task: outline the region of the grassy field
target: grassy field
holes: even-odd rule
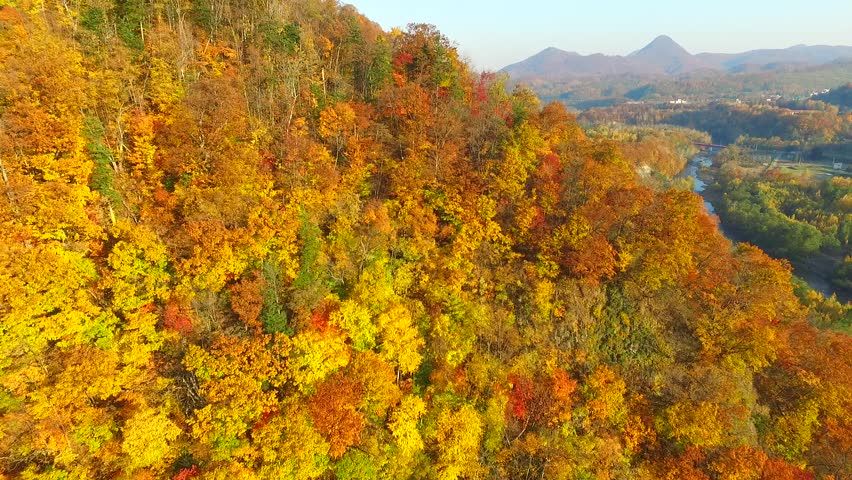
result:
[[[849,171],[834,170],[832,163],[820,162],[818,163],[804,162],[799,163],[786,161],[775,161],[767,168],[773,168],[778,170],[783,174],[801,178],[808,178],[823,179],[828,177],[837,176],[848,177],[852,175]]]

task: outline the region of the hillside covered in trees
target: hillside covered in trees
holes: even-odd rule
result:
[[[739,99],[745,102],[760,102],[779,97],[789,100],[799,100],[808,98],[814,93],[847,83],[852,75],[852,62],[846,60],[818,66],[781,66],[777,69],[753,69],[745,64],[741,73],[705,72],[669,77],[632,74],[610,75],[594,78],[573,78],[559,80],[537,79],[523,79],[524,83],[531,85],[540,97],[547,100],[556,100],[579,110],[616,106],[637,102],[653,104],[667,104],[678,99],[700,104],[723,101],[733,102]],[[825,102],[834,103],[830,96]]]
[[[838,107],[818,101],[807,100],[791,102],[782,101],[776,104],[720,102],[694,105],[675,105],[627,104],[611,107],[587,110],[580,115],[581,121],[594,124],[620,123],[630,125],[646,126],[657,125],[675,125],[709,133],[714,142],[724,144],[742,143],[748,146],[779,150],[800,150],[808,148],[820,150],[826,150],[852,143],[852,112],[841,112]]]
[[[643,167],[670,177],[689,132],[674,132],[672,141],[640,131],[587,135],[559,103],[542,106],[530,90],[507,91],[501,77],[473,72],[434,26],[416,25],[389,33],[335,0],[6,0],[0,16],[0,478],[47,479],[755,479],[849,479],[852,474],[852,343],[842,328],[849,308],[793,290],[789,266],[746,244],[731,246],[693,193],[646,180]]]
[[[816,100],[822,101],[839,107],[846,110],[852,110],[852,83],[848,83],[826,93],[816,96]]]

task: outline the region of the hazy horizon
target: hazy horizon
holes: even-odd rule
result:
[[[520,9],[517,3],[471,0],[465,1],[435,0],[428,2],[391,2],[387,0],[350,0],[352,4],[362,13],[385,28],[403,27],[409,23],[432,23],[459,46],[459,51],[478,68],[496,70],[525,59],[548,47],[585,54],[626,55],[644,46],[660,35],[668,35],[691,53],[738,53],[750,50],[785,48],[800,44],[815,45],[852,45],[852,31],[846,23],[852,16],[852,1],[816,0],[807,3],[789,0],[746,2],[718,0],[711,9],[672,0],[652,0],[642,3],[619,0],[607,3],[605,7],[580,6],[549,0],[527,0]]]

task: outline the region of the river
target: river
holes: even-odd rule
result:
[[[698,194],[702,195],[708,185],[699,177],[700,169],[706,167],[712,166],[712,159],[709,157],[700,155],[695,157],[688,163],[686,168],[681,172],[680,176],[685,178],[690,177],[694,179],[693,191]],[[704,206],[708,213],[713,214],[715,213],[715,209],[713,205],[705,199],[704,202]]]
[[[812,289],[819,292],[826,297],[836,294],[839,301],[845,303],[851,300],[848,295],[841,291],[837,291],[820,270],[812,260],[810,263],[802,262],[792,262],[795,275],[806,282]],[[702,168],[707,168],[713,165],[712,157],[703,154],[693,157],[679,176],[683,178],[690,177],[694,179],[693,191],[702,197],[705,209],[710,214],[715,214],[715,207],[703,196],[708,184],[700,176]],[[733,242],[743,241],[723,229],[720,218],[718,224],[720,232]]]

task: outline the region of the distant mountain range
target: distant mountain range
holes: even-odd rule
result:
[[[774,70],[784,67],[811,66],[852,59],[852,46],[813,46],[799,45],[784,49],[773,49],[755,50],[737,54],[702,53],[695,55],[691,54],[671,38],[664,35],[658,37],[645,47],[626,56],[612,56],[596,54],[586,56],[551,47],[525,60],[508,66],[503,69],[513,80],[564,80],[572,78],[597,77],[629,74],[634,75],[676,76],[701,72],[722,72],[735,73]]]

